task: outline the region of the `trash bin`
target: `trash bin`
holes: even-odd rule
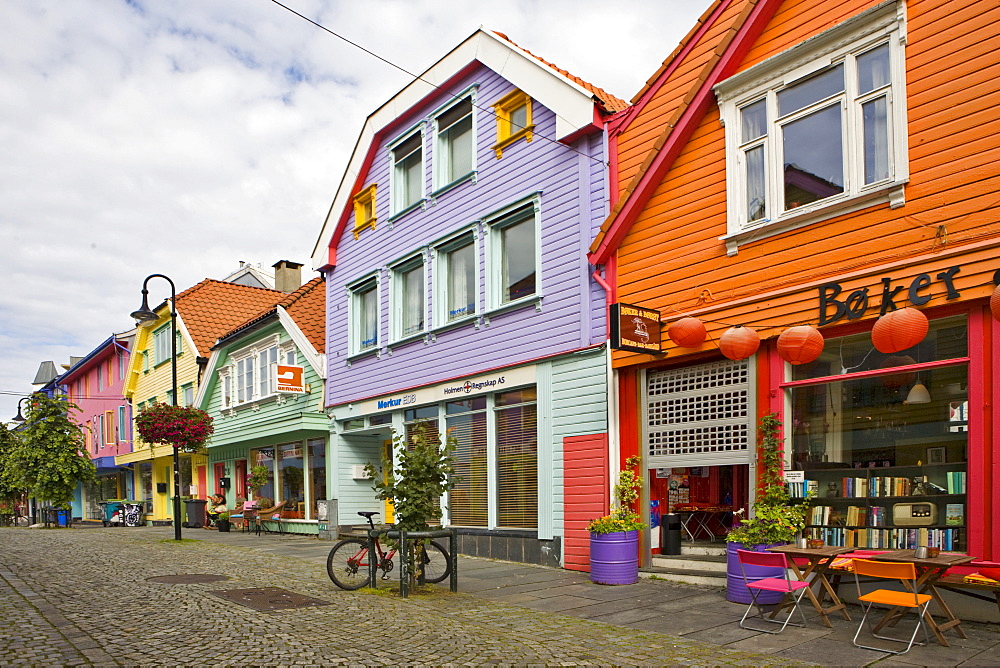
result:
[[[186,506],[186,513],[187,521],[181,525],[189,528],[200,528],[204,526],[206,522],[206,513],[207,500],[201,499],[186,499],[184,502]]]
[[[71,511],[66,509],[57,509],[57,515],[58,525],[64,527],[69,526],[70,522],[71,515]]]
[[[681,520],[680,516],[674,513],[669,513],[661,517],[661,554],[668,555],[681,555]]]
[[[103,512],[102,525],[107,526],[112,526],[120,524],[120,513],[116,519],[115,514],[120,512],[124,500],[116,499],[109,499],[107,500],[98,502],[98,505],[101,506]]]

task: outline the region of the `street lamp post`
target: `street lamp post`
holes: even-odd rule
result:
[[[170,278],[162,274],[153,274],[146,277],[143,283],[142,294],[142,303],[140,309],[129,314],[139,325],[159,319],[157,314],[149,308],[147,285],[150,279],[158,277],[164,279],[170,284],[171,294],[170,306],[171,340],[172,405],[178,406],[176,331],[176,292],[174,283]],[[179,461],[179,448],[175,443],[173,451],[173,462],[174,494],[173,507],[175,540],[181,541],[181,502]]]

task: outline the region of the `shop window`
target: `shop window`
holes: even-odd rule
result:
[[[786,421],[791,467],[804,471],[805,481],[792,491],[801,496],[811,491],[815,494],[807,533],[832,545],[906,550],[922,544],[952,551],[966,551],[967,541],[968,364],[967,326],[964,316],[931,321],[928,336],[913,348],[887,355],[874,350],[869,333],[829,339],[821,358],[810,364],[791,368],[791,382],[786,384],[792,413]]]
[[[900,37],[901,15],[897,15],[899,5],[885,3],[719,84],[716,89],[726,130],[729,234],[738,243],[740,233],[751,232],[759,239],[763,228],[774,228],[771,234],[814,220],[835,216],[879,198],[895,205],[902,203],[902,184],[908,176],[905,113],[905,77],[903,41]]]
[[[153,509],[153,479],[152,464],[148,462],[139,462],[140,498],[144,504],[145,513],[152,513]]]
[[[458,526],[488,527],[489,471],[487,432],[487,402],[485,396],[445,403],[447,433],[454,441],[456,446],[453,454],[454,470],[459,481],[449,493],[450,524]]]
[[[497,526],[507,528],[537,528],[538,497],[537,484],[537,413],[535,387],[496,395],[497,463]]]
[[[527,143],[533,139],[534,126],[532,122],[532,100],[527,94],[519,90],[515,90],[505,96],[494,105],[497,122],[497,143],[493,146],[497,159],[502,158],[503,149],[523,137]]]
[[[438,405],[433,405],[404,410],[404,417],[406,441],[410,443],[412,439],[416,435],[418,431],[422,431],[425,438],[430,439],[437,439],[439,434],[438,423]]]
[[[301,442],[281,445],[277,447],[278,460],[277,465],[278,483],[281,493],[275,498],[275,502],[286,501],[286,517],[303,519],[305,512],[305,459]]]
[[[309,455],[308,464],[309,479],[307,508],[309,513],[307,519],[316,519],[318,511],[318,500],[328,499],[326,479],[326,441],[322,439],[313,439],[308,441],[308,451]]]
[[[260,448],[251,450],[249,454],[249,465],[251,469],[256,466],[264,466],[268,472],[268,478],[265,484],[255,491],[254,498],[257,499],[267,498],[275,501],[274,464],[275,449],[273,448]]]

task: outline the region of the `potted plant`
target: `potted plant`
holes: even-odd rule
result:
[[[270,481],[270,470],[265,465],[256,465],[251,468],[246,478],[246,488],[255,495],[265,485]]]
[[[779,438],[781,423],[776,414],[770,413],[761,418],[759,448],[761,464],[758,496],[753,506],[753,517],[743,517],[745,510],[741,509],[735,513],[737,521],[727,535],[727,600],[742,603],[750,603],[752,599],[744,581],[743,571],[739,562],[737,550],[763,551],[770,547],[791,542],[804,528],[808,502],[792,505],[784,479],[784,464],[782,444]],[[781,575],[780,569],[745,566],[747,578],[752,581]],[[761,603],[778,603],[784,596],[779,592],[761,592],[757,600]]]
[[[219,514],[216,522],[218,531],[223,532],[230,532],[231,527],[230,514],[229,512],[223,512]]]
[[[590,578],[592,582],[611,585],[632,584],[638,581],[638,532],[647,525],[642,522],[638,513],[633,510],[632,505],[638,498],[642,482],[636,470],[640,462],[638,455],[626,459],[626,468],[619,472],[618,482],[614,488],[615,501],[608,515],[592,520],[587,527],[590,534]]]
[[[212,416],[200,409],[161,403],[157,403],[141,409],[135,418],[136,429],[142,439],[152,448],[154,443],[167,443],[183,452],[194,453],[203,451],[207,439],[212,435],[214,428]]]

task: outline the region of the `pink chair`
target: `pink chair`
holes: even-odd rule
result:
[[[737,552],[746,585],[751,594],[752,601],[740,622],[741,628],[773,634],[780,633],[790,622],[792,616],[797,609],[803,623],[792,623],[793,626],[805,626],[805,617],[799,605],[809,586],[809,583],[790,579],[788,571],[789,565],[785,554],[779,553],[738,550]],[[791,606],[787,617],[783,620],[766,617],[767,611],[756,601],[761,591],[781,592],[790,595],[783,606]],[[784,568],[784,577],[774,577],[751,581],[747,577],[745,565]],[[778,630],[750,626],[746,624],[747,617],[756,606],[760,618],[764,621],[782,625]]]

